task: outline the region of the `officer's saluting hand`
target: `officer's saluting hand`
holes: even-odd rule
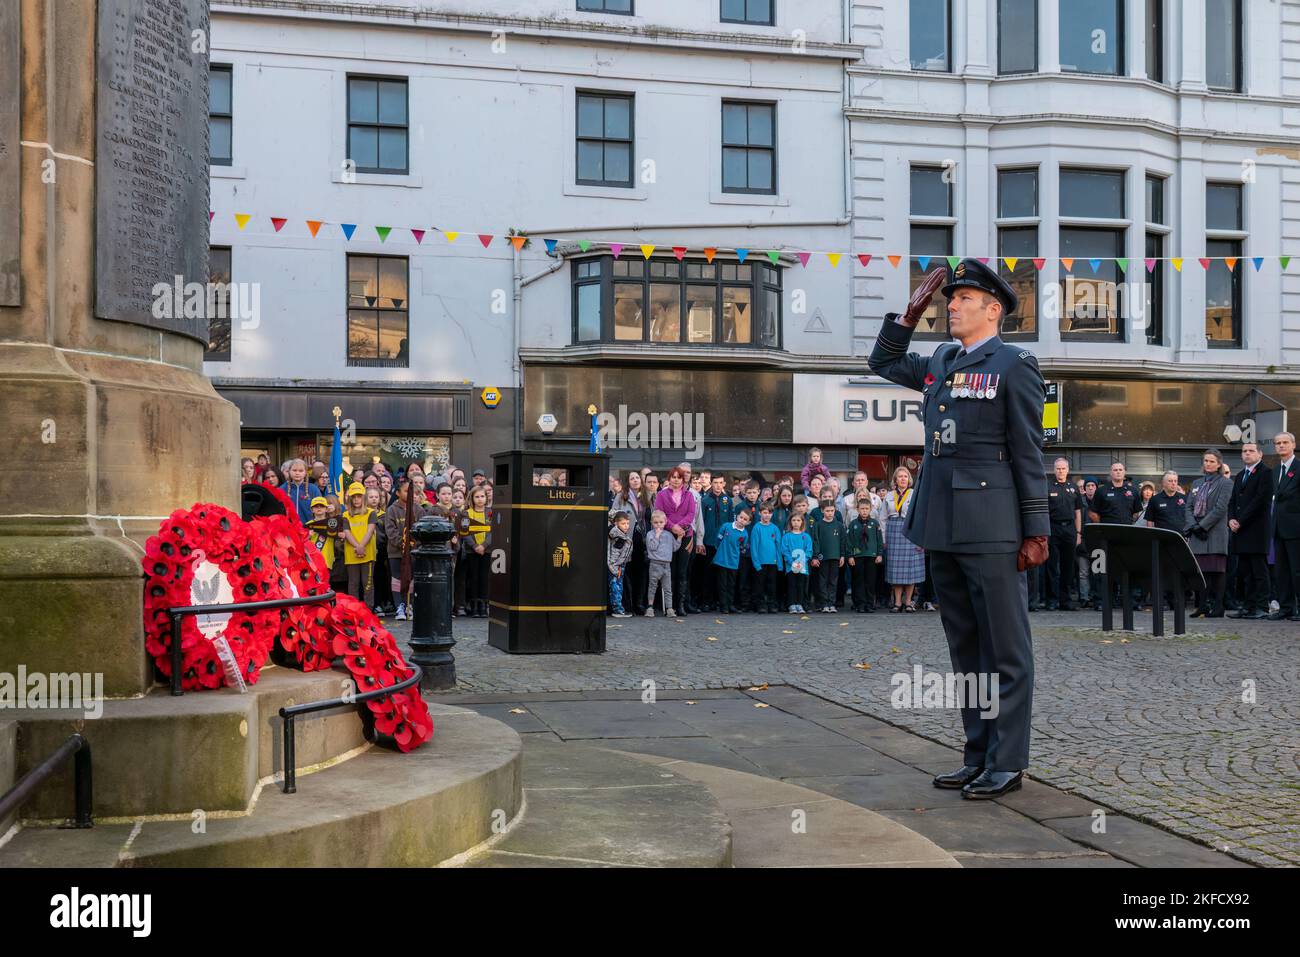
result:
[[[960,788],[966,798],[991,798],[1019,788],[1028,760],[1033,664],[1024,570],[1046,561],[1049,524],[1046,473],[1041,455],[1044,384],[1033,354],[1002,343],[997,335],[1003,318],[1015,312],[1019,301],[1013,289],[994,271],[975,259],[965,259],[948,275],[944,268],[929,273],[901,315],[888,314],[868,363],[873,371],[887,379],[922,393],[926,444],[914,501],[905,529],[908,539],[927,550],[954,671],[997,683],[999,711],[986,714],[971,700],[961,710],[967,741],[963,768],[934,778],[936,787]],[[916,325],[939,287],[948,298],[949,328],[957,343],[940,345],[929,358],[907,351]]]

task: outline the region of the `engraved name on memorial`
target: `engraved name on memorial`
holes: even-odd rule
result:
[[[0,306],[21,306],[20,248],[19,244],[21,144],[20,107],[21,55],[20,12],[18,4],[0,0]]]
[[[184,310],[166,310],[164,319],[154,315],[154,285],[208,281],[208,0],[99,0],[97,29],[96,280],[96,313],[99,317],[179,332],[207,343],[207,316],[183,315]],[[201,43],[195,43],[195,31],[201,31]]]

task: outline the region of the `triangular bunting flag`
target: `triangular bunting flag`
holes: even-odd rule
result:
[[[346,239],[350,240],[356,228],[355,224],[345,224],[340,224]]]
[[[1061,262],[1064,266],[1067,272],[1071,272],[1074,260],[1073,258],[1062,258]]]
[[[648,260],[654,252],[656,247],[652,244],[641,244],[639,249],[643,252],[643,257]]]
[[[271,221],[275,232],[278,233],[288,220],[285,218],[271,217]]]
[[[864,268],[868,266],[872,258],[872,254],[857,254],[861,264]]]
[[[1126,273],[1129,260],[1128,258],[1116,258],[1116,262],[1121,272]]]
[[[897,268],[902,258],[902,255],[888,255],[887,257],[893,267]]]
[[[737,248],[736,250],[737,256],[740,262],[744,263],[749,253],[749,250],[744,248]]]
[[[239,230],[243,230],[251,217],[251,214],[241,213],[235,213],[234,216],[237,222]]]
[[[1280,256],[1279,261],[1281,269],[1285,270],[1288,268],[1291,257],[1289,256]]]
[[[1257,272],[1261,270],[1263,262],[1263,257],[1253,257],[1252,260],[1254,266]]]
[[[833,268],[837,268],[842,255],[839,253],[827,253],[828,259]]]
[[[1230,271],[1235,271],[1235,266],[1238,260],[1237,257],[1226,257],[1225,261]]]
[[[385,242],[393,227],[387,226],[374,226],[375,230],[381,242]]]
[[[1098,271],[1100,264],[1101,260],[1097,258],[1090,258],[1089,261],[1090,266],[1094,274]]]
[[[1208,270],[1210,263],[1209,258],[1200,257],[1198,260],[1203,267],[1203,269]]]
[[[488,248],[494,237],[489,234],[479,234],[478,237],[483,247]]]
[[[315,238],[322,223],[322,221],[316,221],[308,220],[306,223],[312,237]]]
[[[982,264],[987,265],[989,261],[989,257],[977,257],[978,261]]]
[[[917,259],[919,265],[922,272],[928,271],[928,267],[932,257],[928,256],[919,256]]]
[[[679,262],[683,260],[687,251],[687,247],[681,246],[672,247],[674,255]]]
[[[449,243],[454,243],[459,235],[459,231],[444,231],[444,235],[445,235]]]
[[[713,247],[705,247],[703,251],[707,262],[711,264],[717,252],[717,249]]]
[[[401,309],[405,300],[403,299],[390,299],[396,309]]]
[[[807,252],[798,252],[796,255],[804,268],[806,268],[811,257],[811,253]]]
[[[558,240],[554,239],[544,239],[544,243],[546,247],[548,254],[554,254],[556,248],[558,244]]]
[[[779,264],[780,253],[774,250],[770,250],[766,252],[768,257],[774,266]]]
[[[373,307],[377,302],[378,297],[370,296],[364,296],[365,300],[368,306]]]
[[[425,230],[412,228],[410,231],[418,244],[422,244],[422,239],[426,232]]]
[[[211,223],[215,215],[215,211],[210,210],[209,215],[209,219],[210,223]]]
[[[610,243],[609,246],[614,258],[618,258],[621,254],[624,244],[620,243]]]
[[[585,253],[589,250],[592,245],[590,241],[584,240],[580,240],[578,244],[579,244],[580,250]]]
[[[1154,258],[1146,258],[1145,263],[1146,269],[1148,273],[1153,273],[1157,260]]]
[[[1174,266],[1177,272],[1181,272],[1183,262],[1183,258],[1179,257],[1171,258],[1171,261]]]
[[[1040,271],[1044,268],[1045,262],[1045,258],[1034,258],[1033,260],[1036,270]]]
[[[950,269],[955,270],[960,261],[960,257],[954,256],[949,256],[945,258]]]
[[[1018,257],[1003,257],[1003,261],[1004,263],[1010,271],[1015,272],[1014,271],[1019,260]]]
[[[508,238],[516,251],[521,251],[527,241],[527,237],[522,235],[515,235]],[[487,244],[485,242],[485,249]]]

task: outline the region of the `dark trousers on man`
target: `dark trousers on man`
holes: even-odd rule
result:
[[[751,560],[747,554],[741,554],[739,561],[739,567],[734,571],[736,584],[734,592],[735,598],[733,605],[734,609],[741,611],[754,611],[755,597],[757,586],[755,570]]]
[[[970,554],[953,552],[927,551],[954,673],[979,676],[980,683],[997,678],[997,716],[983,716],[978,705],[961,707],[966,740],[963,764],[999,771],[1018,771],[1028,767],[1034,669],[1025,574],[1017,571],[1017,553]]]
[[[777,611],[777,580],[778,572],[776,564],[766,564],[755,570],[757,586],[755,600],[755,605],[759,611]]]
[[[706,546],[705,554],[702,560],[698,557],[692,564],[692,575],[699,571],[699,589],[696,594],[696,602],[703,609],[717,608],[718,602],[717,578],[713,571],[714,567],[713,562],[716,551],[715,547]]]
[[[717,600],[717,611],[721,613],[729,613],[735,610],[734,599],[736,588],[737,570],[714,565]]]
[[[1266,554],[1239,553],[1236,557],[1236,593],[1242,610],[1247,613],[1258,611],[1268,612],[1270,585]]]
[[[1300,612],[1300,538],[1286,539],[1275,537],[1274,544],[1279,603],[1282,611],[1293,615]]]
[[[852,583],[853,610],[875,609],[875,591],[877,567],[875,558],[870,556],[855,557],[851,575]]]
[[[833,605],[836,600],[836,591],[839,578],[839,559],[823,559],[818,569],[820,587],[817,602],[819,607]]]
[[[1070,605],[1071,583],[1076,575],[1076,530],[1073,522],[1052,522],[1049,543],[1049,561],[1047,565],[1047,571],[1050,599],[1063,609]]]

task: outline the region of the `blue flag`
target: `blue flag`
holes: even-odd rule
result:
[[[333,431],[332,448],[329,467],[330,482],[335,494],[339,497],[341,503],[343,499],[343,472],[340,428],[337,420]]]
[[[601,452],[599,440],[598,415],[594,413],[591,416],[589,453],[597,453]]]

